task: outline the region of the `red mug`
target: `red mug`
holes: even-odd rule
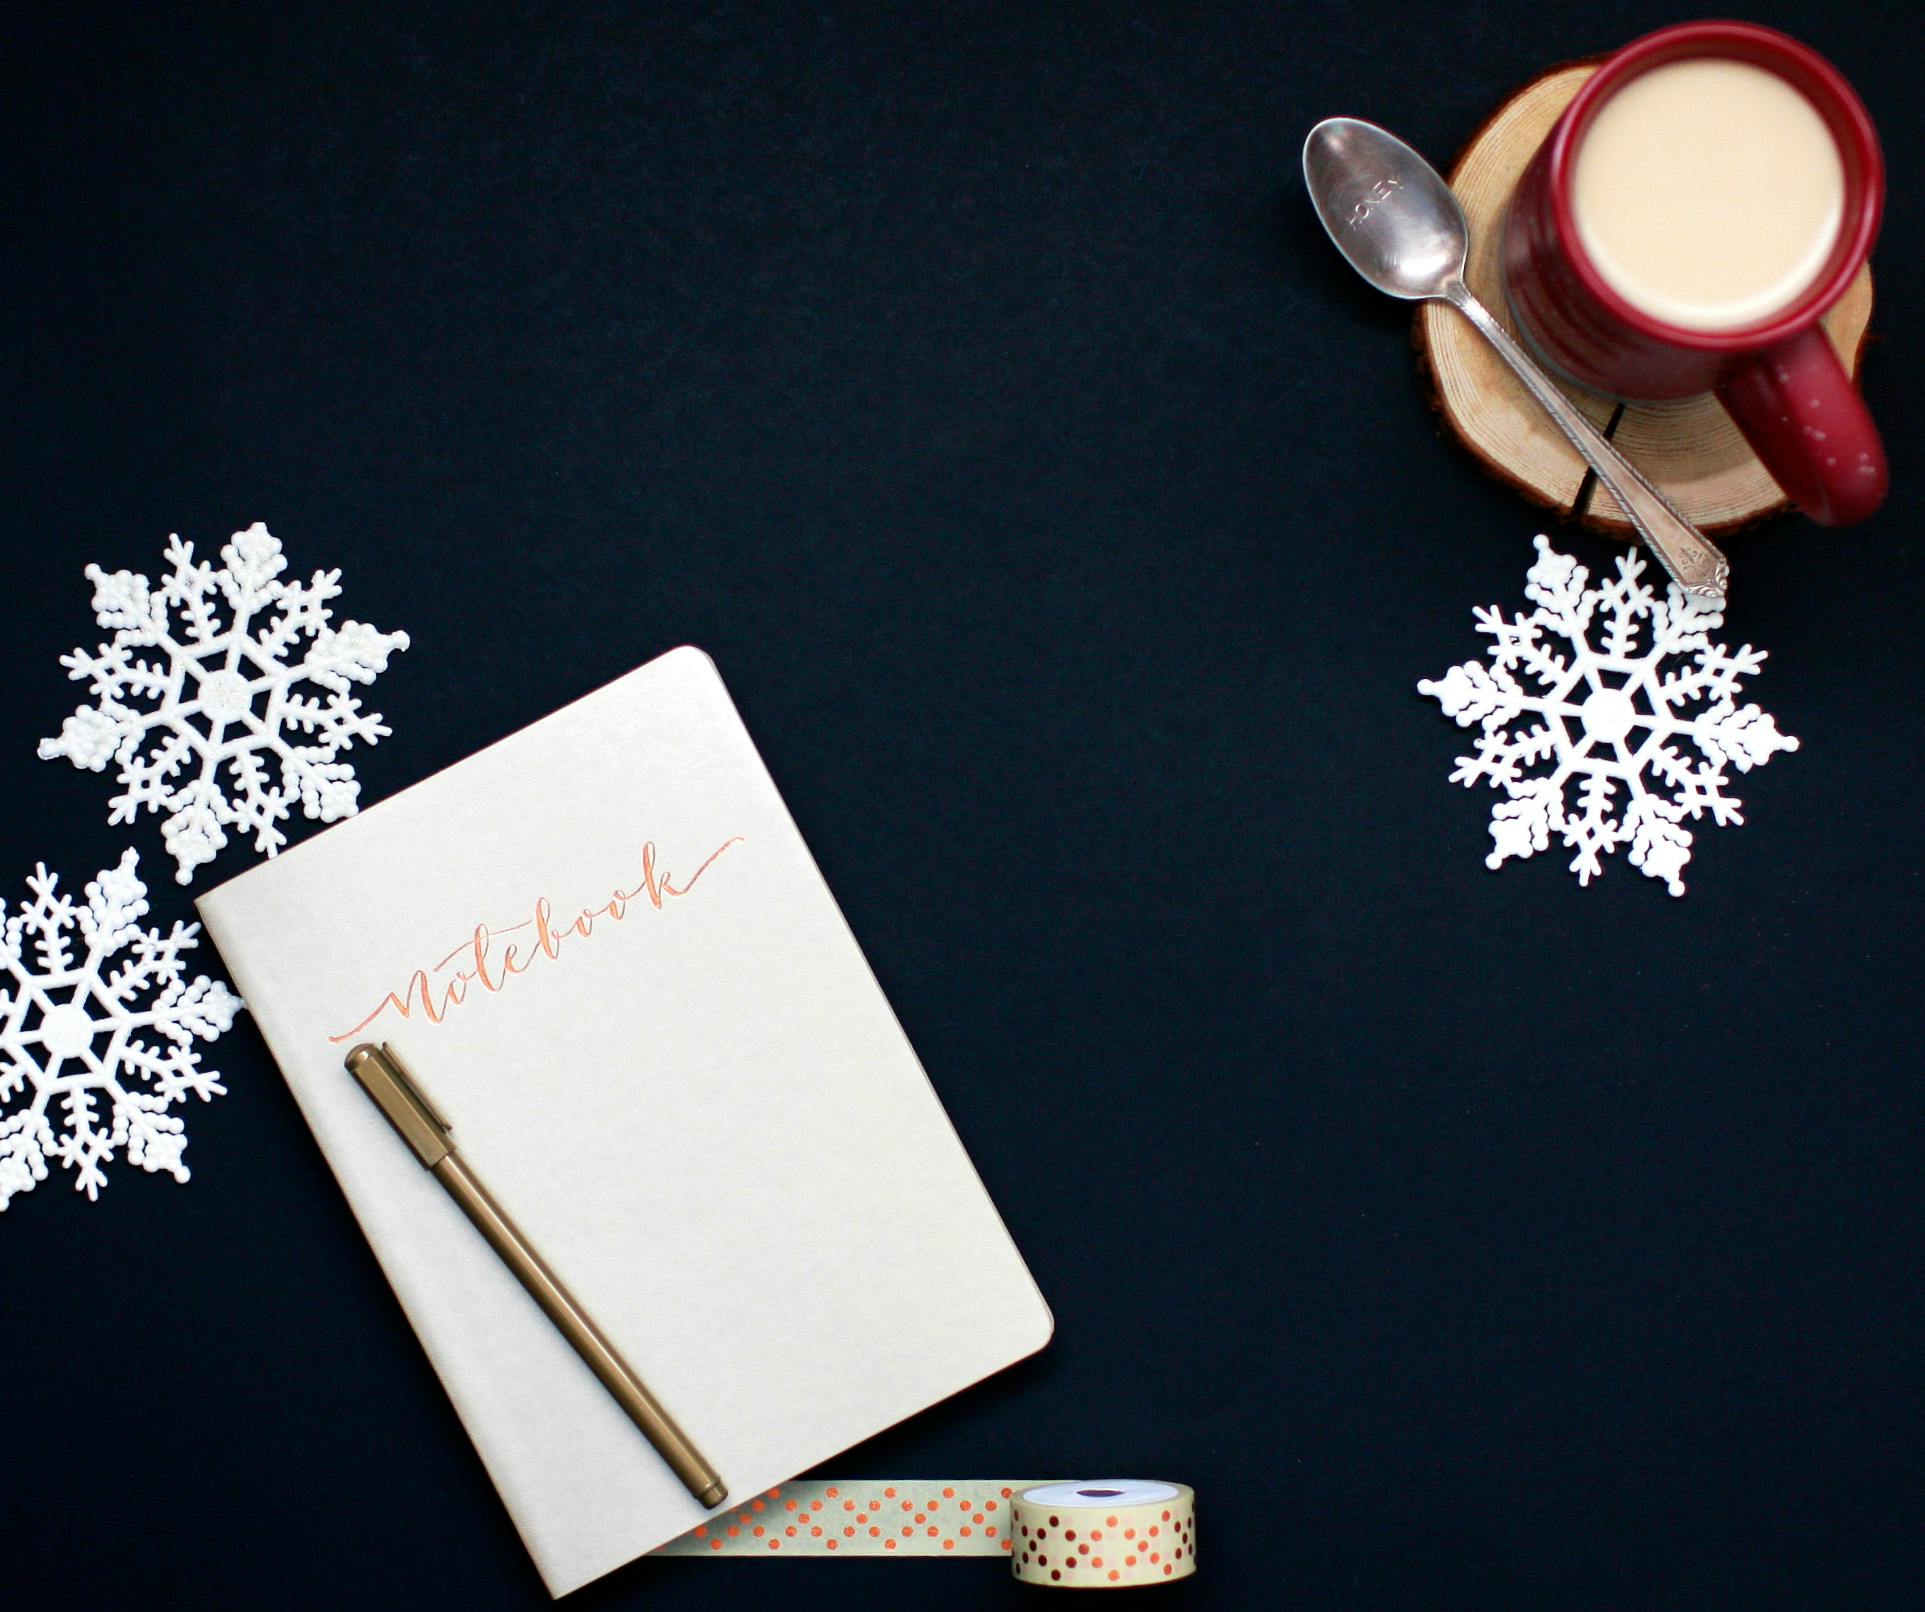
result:
[[[1713,391],[1785,493],[1822,525],[1846,524],[1872,514],[1886,495],[1889,471],[1876,426],[1818,322],[1846,291],[1869,254],[1882,214],[1885,168],[1867,111],[1842,75],[1815,52],[1776,30],[1738,22],[1707,21],[1671,27],[1642,37],[1608,58],[1577,94],[1530,163],[1508,208],[1503,243],[1504,277],[1512,312],[1541,358],[1585,388],[1626,399],[1666,399]],[[1686,58],[1732,58],[1774,72],[1802,94],[1830,130],[1843,165],[1843,219],[1824,265],[1792,301],[1760,321],[1734,328],[1694,329],[1667,323],[1629,302],[1604,279],[1580,239],[1573,200],[1576,158],[1587,131],[1606,101],[1643,72]]]

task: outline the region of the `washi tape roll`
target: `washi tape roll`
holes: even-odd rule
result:
[[[1182,1484],[1141,1480],[956,1479],[952,1480],[811,1480],[787,1484],[731,1508],[657,1551],[653,1555],[777,1559],[803,1557],[1008,1557],[1018,1580],[1061,1588],[1117,1588],[1179,1579],[1195,1571],[1194,1492]]]
[[[1159,1481],[1118,1479],[1053,1483],[1020,1489],[1012,1499],[1016,1532],[1010,1555],[1016,1578],[1023,1582],[1073,1588],[1115,1588],[1169,1581],[1193,1574],[1196,1562],[1194,1494],[1187,1486]]]

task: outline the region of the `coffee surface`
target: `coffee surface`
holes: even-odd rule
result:
[[[1704,58],[1668,63],[1646,72],[1613,94],[1592,120],[1577,154],[1572,188],[1577,230],[1583,247],[1609,286],[1652,317],[1687,329],[1738,329],[1767,318],[1796,299],[1824,267],[1844,217],[1844,168],[1836,143],[1819,113],[1797,89],[1773,72],[1735,60]]]

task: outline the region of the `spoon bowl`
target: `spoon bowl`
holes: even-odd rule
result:
[[[1468,225],[1460,204],[1440,175],[1419,153],[1385,129],[1361,119],[1337,116],[1318,123],[1305,140],[1302,159],[1306,183],[1321,223],[1340,252],[1366,281],[1383,293],[1406,301],[1443,297],[1450,282],[1463,278],[1468,249]]]

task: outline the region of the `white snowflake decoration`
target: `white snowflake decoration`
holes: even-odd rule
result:
[[[228,1029],[243,1002],[222,984],[203,975],[186,980],[181,956],[197,944],[199,925],[176,923],[168,934],[140,926],[149,906],[133,849],[86,886],[84,906],[57,891],[57,878],[40,865],[26,883],[33,899],[11,914],[0,901],[0,1208],[47,1177],[50,1160],[75,1171],[75,1186],[94,1200],[106,1180],[104,1168],[124,1146],[128,1163],[186,1181],[184,1122],[169,1110],[191,1093],[205,1101],[225,1091],[215,1072],[202,1069],[194,1040],[211,1041]]]
[[[1633,549],[1617,558],[1617,579],[1589,590],[1589,571],[1539,537],[1524,592],[1537,608],[1507,621],[1499,607],[1473,610],[1478,629],[1493,639],[1486,656],[1451,668],[1441,680],[1418,683],[1461,727],[1482,726],[1474,755],[1459,757],[1451,780],[1471,787],[1481,780],[1508,797],[1492,807],[1490,868],[1546,850],[1554,832],[1575,854],[1570,866],[1582,885],[1602,871],[1601,857],[1626,845],[1631,863],[1680,896],[1693,837],[1683,822],[1707,816],[1719,826],[1741,823],[1740,801],[1727,793],[1727,767],[1746,771],[1800,745],[1755,704],[1736,705],[1739,681],[1758,672],[1767,655],[1746,645],[1733,654],[1710,638],[1724,614],[1669,585],[1664,599],[1641,580],[1647,562]]]
[[[273,857],[287,839],[280,825],[297,799],[306,817],[330,823],[356,812],[360,784],[341,753],[358,740],[371,744],[391,731],[350,692],[351,684],[370,684],[410,639],[350,620],[331,628],[328,602],[339,595],[339,571],[316,572],[308,582],[280,580],[286,565],[280,542],[257,522],[220,549],[225,568],[194,560],[193,546],[170,536],[172,571],[157,588],[143,575],[88,566],[97,621],[114,632],[110,642],[61,657],[73,680],[87,682],[93,699],[65,720],[59,737],[40,742],[40,758],[68,757],[76,767],[98,772],[114,762],[124,790],[112,799],[111,823],[131,822],[143,809],[166,814],[162,835],[184,885],[225,846],[229,827],[253,834],[255,849]],[[296,691],[303,683],[325,692],[325,698]]]

